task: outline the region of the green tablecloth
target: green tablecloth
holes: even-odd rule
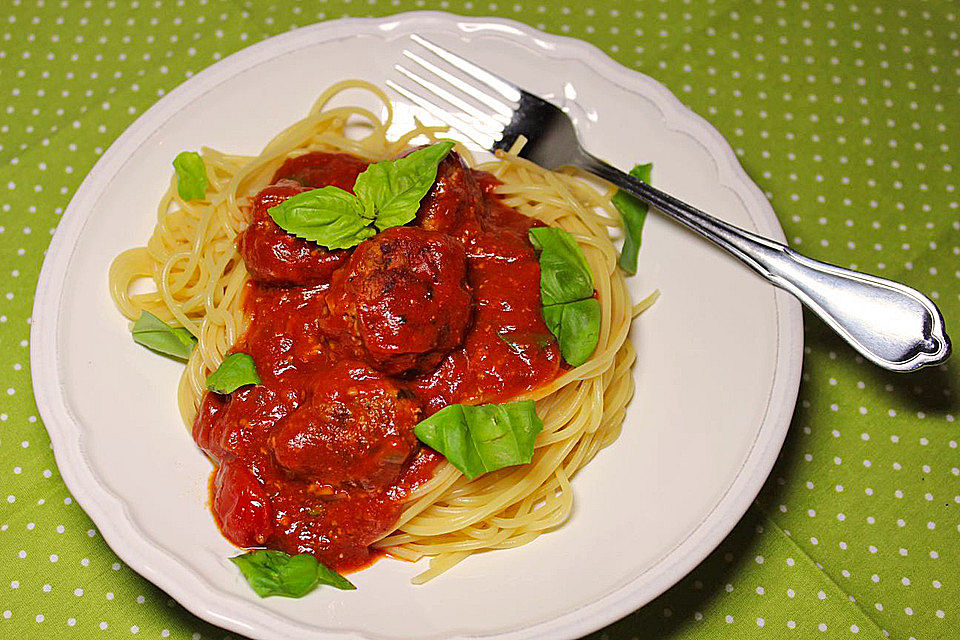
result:
[[[960,6],[947,0],[892,2],[881,0],[679,0],[540,2],[525,0],[340,0],[269,3],[211,0],[6,0],[0,12],[0,392],[0,635],[52,638],[124,637],[219,638],[230,635],[193,617],[117,559],[61,482],[32,398],[28,355],[29,319],[37,275],[49,238],[74,190],[105,148],[149,105],[192,74],[246,45],[296,26],[346,16],[376,16],[409,9],[437,9],[472,15],[498,15],[594,43],[624,65],[656,77],[730,140],[747,171],[772,200],[792,245],[815,257],[905,281],[939,302],[954,336],[960,336],[960,228],[956,173],[960,67]],[[960,481],[957,422],[960,382],[957,363],[907,376],[888,374],[868,365],[814,319],[808,317],[802,388],[787,443],[760,497],[737,528],[703,564],[655,602],[605,630],[595,638],[831,637],[960,638]]]

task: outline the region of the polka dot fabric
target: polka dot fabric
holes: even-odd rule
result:
[[[960,220],[955,173],[960,81],[960,12],[955,2],[740,0],[587,0],[581,2],[442,0],[336,0],[280,3],[216,0],[7,0],[0,9],[0,470],[0,635],[54,638],[235,638],[195,618],[116,559],[59,478],[31,393],[28,335],[33,292],[46,245],[70,197],[103,150],[147,107],[189,76],[246,45],[291,28],[345,16],[378,16],[404,10],[427,9],[514,18],[549,32],[591,41],[621,63],[657,78],[725,134],[749,174],[772,200],[792,245],[815,257],[904,281],[938,300],[953,336],[960,336]],[[724,543],[685,579],[653,603],[590,638],[614,640],[640,638],[952,638],[960,628],[960,455],[957,417],[960,380],[955,363],[907,376],[884,373],[865,363],[813,318],[807,318],[805,366],[798,404],[784,451],[756,503]]]

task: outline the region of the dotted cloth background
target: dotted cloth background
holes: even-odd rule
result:
[[[61,481],[32,397],[28,357],[29,315],[44,248],[73,192],[105,148],[147,107],[192,74],[246,45],[296,26],[346,16],[376,16],[416,8],[515,18],[549,32],[590,40],[620,62],[660,80],[729,139],[747,171],[772,200],[792,245],[812,256],[904,281],[939,301],[955,339],[960,337],[960,229],[955,173],[960,75],[957,3],[941,0],[903,2],[844,0],[668,0],[567,2],[443,0],[338,0],[280,3],[216,0],[6,0],[0,8],[0,579],[0,635],[52,638],[130,637],[211,638],[234,637],[193,617],[115,558]],[[806,358],[798,405],[785,448],[760,497],[737,528],[702,565],[658,600],[592,638],[840,637],[960,638],[960,453],[957,448],[958,364],[900,377],[867,365],[812,317],[806,317]]]

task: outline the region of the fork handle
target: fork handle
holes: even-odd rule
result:
[[[905,372],[946,361],[951,351],[951,343],[946,333],[942,314],[931,300],[919,292],[900,283],[857,272],[808,258],[779,243],[726,223],[605,163],[585,152],[578,167],[601,177],[647,202],[736,256],[767,280],[793,294],[864,356],[881,367],[894,371]]]

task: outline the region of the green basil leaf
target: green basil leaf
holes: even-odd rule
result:
[[[186,201],[204,199],[208,181],[205,165],[202,158],[197,152],[185,151],[178,154],[173,162],[177,177],[177,186],[180,197]]]
[[[529,463],[532,457],[536,436],[544,426],[535,411],[534,401],[527,400],[500,404],[473,406],[457,404],[449,405],[416,425],[414,432],[418,439],[442,454],[470,480],[484,473],[510,466]]]
[[[624,224],[625,236],[618,262],[622,270],[632,276],[637,272],[638,253],[641,245],[642,230],[649,207],[647,203],[622,190],[618,190],[612,198],[612,202],[620,214]],[[630,170],[630,175],[639,180],[646,183],[650,182],[652,167],[652,163],[637,165]]]
[[[182,360],[188,360],[198,340],[186,329],[181,327],[171,327],[149,312],[143,311],[140,317],[134,324],[131,331],[135,342],[152,350]]]
[[[599,339],[600,319],[600,303],[594,298],[593,278],[583,253],[570,234],[560,229],[549,227],[529,229],[529,237],[534,246],[541,250],[539,261],[541,273],[541,296],[542,312],[545,323],[558,342],[562,357],[570,366],[578,366],[587,360],[595,349]]]
[[[453,146],[453,142],[441,142],[416,151],[402,158],[373,164],[358,176],[354,188],[356,195],[334,186],[328,186],[298,194],[267,210],[272,219],[287,232],[331,249],[347,249],[376,234],[371,224],[380,230],[405,224],[414,219],[420,202],[436,180],[437,166]]]
[[[599,340],[601,309],[599,301],[593,297],[582,300],[542,308],[544,320],[551,332],[556,336],[562,356],[566,362],[572,366],[580,366],[593,354]]]
[[[206,385],[209,389],[221,394],[229,394],[240,387],[251,384],[259,384],[261,381],[258,375],[254,361],[250,355],[243,353],[234,353],[226,357],[216,371],[207,378]]]
[[[325,584],[349,591],[357,588],[345,578],[328,567],[309,554],[290,555],[280,551],[265,549],[259,549],[229,559],[237,565],[251,587],[260,597],[279,596],[298,598],[310,592],[318,584]]]
[[[269,209],[268,213],[275,222],[287,232],[331,249],[343,249],[355,246],[365,239],[375,235],[375,231],[369,226],[371,220],[363,217],[363,208],[355,195],[334,186],[325,187],[297,194]]]
[[[355,590],[356,586],[343,576],[338,573],[321,562],[317,561],[317,578],[318,584],[322,584],[332,586],[338,589],[345,590]]]
[[[454,146],[454,142],[444,141],[415,151],[404,157],[372,164],[358,176],[353,190],[362,204],[367,218],[372,218],[378,230],[403,225],[413,220],[423,198],[435,182],[438,165]]]
[[[541,295],[542,305],[547,306],[592,297],[594,292],[593,278],[582,252],[571,234],[561,229],[552,227],[536,227],[529,230],[528,235],[534,247],[541,250],[539,259]]]

